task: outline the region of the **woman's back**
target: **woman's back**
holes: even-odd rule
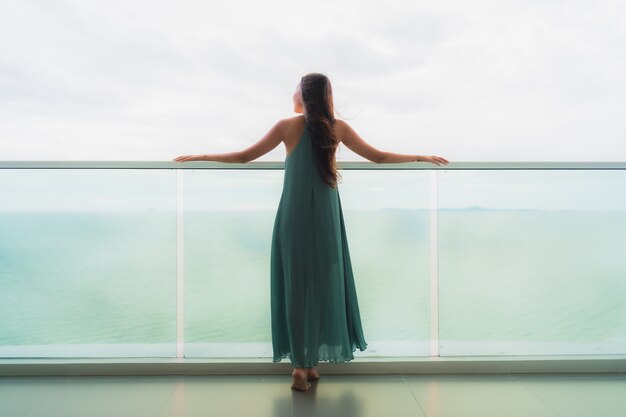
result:
[[[288,156],[297,145],[304,131],[306,123],[305,117],[302,115],[292,117],[290,118],[284,119],[282,125],[285,148]],[[337,138],[341,141],[341,121],[338,120],[334,127],[334,131]]]
[[[338,142],[343,144],[357,154],[373,162],[380,162],[383,157],[384,153],[366,142],[356,132],[348,123],[340,119],[335,119],[335,123],[333,129]],[[304,115],[300,115],[290,118],[283,119],[281,124],[283,140],[286,150],[288,156],[296,146],[304,130],[306,122]]]

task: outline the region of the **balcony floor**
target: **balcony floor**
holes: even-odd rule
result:
[[[515,374],[451,374],[325,375],[307,392],[291,391],[289,375],[187,375],[133,376],[0,376],[0,415],[15,417],[131,416],[135,417],[148,416],[238,416],[272,417],[293,416],[397,416],[458,417],[568,416],[618,416],[623,417],[626,409],[626,373],[571,373]]]

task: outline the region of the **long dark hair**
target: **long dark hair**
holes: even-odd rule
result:
[[[300,83],[300,89],[305,108],[304,114],[312,136],[315,157],[323,179],[330,187],[337,188],[337,184],[341,176],[337,170],[335,155],[339,142],[333,130],[335,122],[331,81],[322,73],[309,73],[302,77]]]

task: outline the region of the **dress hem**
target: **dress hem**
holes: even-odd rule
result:
[[[352,361],[355,357],[348,358],[338,359],[334,357],[319,357],[318,360],[306,365],[302,366],[297,366],[292,362],[293,366],[299,368],[308,368],[316,366],[319,362],[340,363],[344,363]],[[275,363],[281,362],[283,359],[288,358],[291,360],[291,352],[287,352],[277,356],[273,357],[272,361]],[[352,353],[354,353],[357,348],[361,351],[365,351],[369,345],[366,342],[363,346],[359,345],[352,345]]]

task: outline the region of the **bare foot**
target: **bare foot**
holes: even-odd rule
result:
[[[296,390],[303,391],[307,391],[311,387],[311,383],[307,383],[306,371],[295,369],[292,374],[292,384],[291,388]]]
[[[316,369],[314,367],[312,368],[307,368],[307,379],[310,380],[315,380],[320,378],[320,376]]]

